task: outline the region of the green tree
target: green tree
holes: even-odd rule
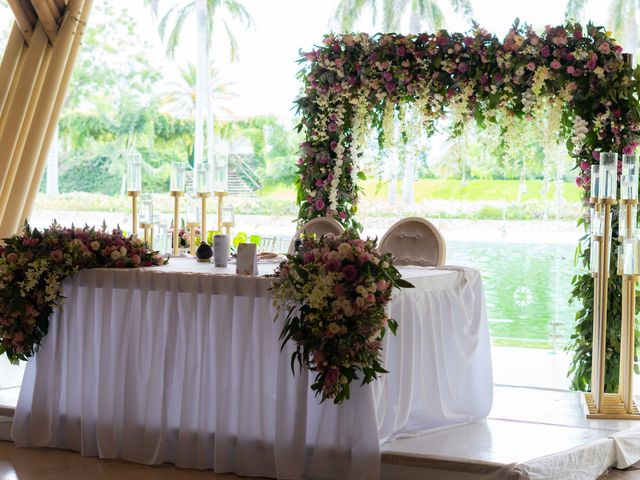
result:
[[[180,0],[172,5],[160,20],[158,29],[161,37],[165,41],[168,56],[174,59],[186,19],[195,14],[197,29],[196,101],[195,112],[195,135],[194,168],[202,162],[204,150],[204,118],[205,112],[207,117],[207,147],[208,161],[212,163],[214,142],[213,135],[213,111],[211,105],[211,92],[209,75],[211,66],[210,57],[214,31],[218,24],[222,26],[227,35],[233,59],[237,51],[237,43],[232,31],[232,21],[238,21],[247,26],[252,25],[252,18],[239,0]],[[146,4],[157,10],[160,0],[145,0]]]
[[[189,62],[186,68],[180,69],[180,81],[169,83],[169,90],[164,93],[161,102],[177,115],[183,117],[193,116],[196,108],[196,66]],[[231,115],[231,109],[227,104],[228,100],[238,96],[232,89],[233,84],[222,80],[220,73],[212,67],[210,77],[210,85],[211,89],[210,94],[213,101],[214,116],[220,113]]]

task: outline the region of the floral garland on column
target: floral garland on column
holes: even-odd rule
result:
[[[62,286],[63,280],[83,269],[92,268],[132,268],[166,264],[166,259],[150,249],[138,237],[127,237],[118,229],[108,233],[104,225],[101,231],[93,228],[65,228],[55,223],[50,227],[40,231],[25,225],[23,233],[4,240],[4,245],[0,247],[0,355],[6,354],[10,361],[26,360],[35,354],[49,328],[50,317],[55,307],[60,306],[64,298]]]
[[[460,134],[469,120],[473,120],[481,127],[511,117],[529,119],[542,106],[556,104],[559,109],[559,130],[554,137],[564,141],[575,162],[578,187],[582,188],[585,202],[588,196],[590,165],[598,160],[600,151],[633,152],[636,148],[640,122],[638,98],[640,74],[624,61],[621,48],[602,27],[574,23],[546,28],[541,34],[516,21],[503,41],[478,26],[467,34],[441,31],[416,35],[378,34],[371,36],[364,33],[325,36],[323,44],[300,58],[303,93],[297,102],[300,119],[298,129],[306,134],[298,164],[299,220],[306,221],[319,216],[331,216],[346,225],[360,227],[356,220],[358,191],[354,165],[365,146],[353,142],[363,142],[367,128],[377,130],[380,145],[393,134],[393,112],[400,112],[404,104],[413,104],[419,124],[430,134],[439,118],[447,112],[454,112],[453,136]],[[592,281],[587,273],[574,279],[574,297],[581,302],[573,343],[576,353],[572,369],[575,388],[587,388],[590,374]],[[616,362],[607,363],[607,386],[617,385]],[[617,302],[609,301],[613,332],[619,319]],[[588,267],[589,248],[579,248],[582,266]],[[619,293],[619,277],[612,276],[611,297]],[[617,359],[619,342],[610,337],[609,348]],[[508,121],[500,124],[501,132],[506,132]]]

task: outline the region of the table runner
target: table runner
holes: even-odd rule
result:
[[[390,372],[372,385],[352,388],[352,399],[339,406],[326,402],[320,405],[310,390],[308,373],[290,370],[290,345],[280,352],[278,337],[282,323],[273,321],[275,310],[271,304],[268,278],[232,276],[233,266],[221,270],[186,259],[174,259],[168,267],[133,270],[86,270],[65,282],[66,303],[52,318],[51,329],[35,359],[28,364],[13,425],[13,438],[18,446],[44,446],[66,448],[105,458],[118,458],[148,464],[173,463],[181,467],[208,468],[221,472],[282,478],[370,479],[379,477],[381,441],[481,419],[489,413],[492,399],[491,361],[484,298],[479,274],[472,269],[442,270],[408,267],[400,270],[417,287],[396,292],[389,306],[392,317],[399,321],[398,337],[386,336],[384,350],[385,366]],[[271,272],[275,265],[260,265],[260,274]]]

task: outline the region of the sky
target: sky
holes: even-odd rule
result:
[[[227,40],[221,34],[214,37],[213,59],[224,81],[234,83],[233,90],[239,95],[229,104],[236,118],[273,114],[289,125],[293,122],[293,102],[299,93],[300,83],[296,76],[300,67],[296,62],[299,57],[299,50],[308,51],[321,42],[324,35],[336,27],[331,22],[339,0],[241,0],[254,19],[253,28],[238,26],[235,30],[239,48],[239,60],[230,62]],[[516,17],[542,30],[546,24],[556,25],[564,22],[565,0],[472,0],[475,19],[480,25],[502,38]],[[177,77],[176,63],[184,66],[187,60],[195,63],[195,21],[187,22],[185,35],[175,63],[166,59],[156,27],[157,23],[141,0],[109,0],[114,4],[128,8],[133,16],[140,19],[139,32],[152,46],[149,55],[165,74],[166,81],[175,81]],[[609,1],[590,0],[582,16],[581,21],[593,20],[598,24],[607,24]],[[445,13],[446,27],[454,31],[465,31],[470,27],[462,17],[454,13],[446,0],[440,0]],[[379,30],[368,18],[363,18],[357,26],[358,30],[372,33]],[[174,0],[161,0],[161,7],[173,4]],[[0,11],[5,18],[10,14],[7,8]]]

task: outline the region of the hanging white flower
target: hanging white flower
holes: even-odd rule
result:
[[[588,122],[579,116],[575,115],[572,132],[571,141],[574,146],[573,153],[577,155],[582,151],[582,148],[588,132],[589,131]]]

